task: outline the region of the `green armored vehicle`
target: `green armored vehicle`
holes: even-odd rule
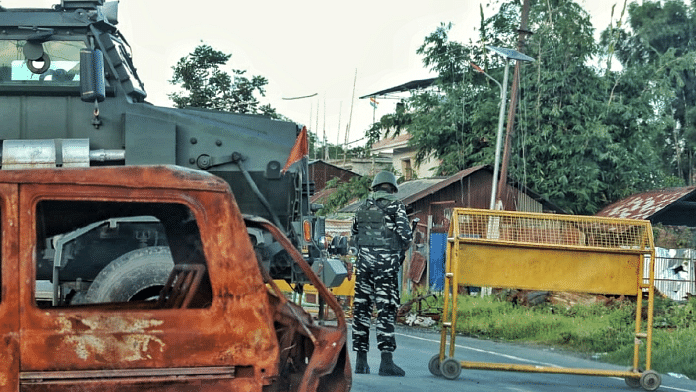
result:
[[[78,167],[116,165],[175,165],[209,172],[223,178],[230,186],[242,213],[267,219],[281,229],[329,286],[338,286],[347,272],[339,261],[327,257],[324,244],[324,222],[312,214],[319,207],[310,204],[313,185],[308,176],[307,158],[292,156],[293,147],[302,137],[302,128],[295,123],[273,120],[267,117],[198,109],[176,109],[155,106],[147,102],[144,85],[138,76],[129,45],[116,26],[118,2],[99,0],[64,0],[50,9],[12,9],[0,7],[0,139],[2,143],[1,170],[55,167]],[[104,298],[114,293],[98,292],[91,283],[106,270],[114,280],[127,273],[127,269],[114,267],[124,258],[148,266],[155,272],[160,263],[170,263],[168,256],[150,250],[159,249],[167,242],[159,221],[148,218],[129,217],[98,222],[86,227],[78,227],[49,239],[46,250],[38,256],[37,278],[46,281],[48,296],[53,303],[87,301],[91,298]],[[306,276],[296,266],[283,248],[270,234],[256,228],[248,228],[258,259],[274,278],[296,283],[306,282]],[[146,276],[120,296],[135,298],[146,297],[160,288],[163,278]]]

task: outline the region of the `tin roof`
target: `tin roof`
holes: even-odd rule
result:
[[[449,177],[440,177],[407,181],[398,185],[398,191],[395,196],[407,206],[427,196],[435,193],[450,185],[463,179],[479,171],[484,170],[492,173],[492,168],[487,165],[479,165],[461,171]],[[529,196],[543,204],[547,208],[560,213],[564,213],[562,209],[556,206],[529,189],[525,188],[523,191]],[[360,199],[339,210],[339,212],[348,213],[356,212],[361,203]],[[519,185],[511,184],[518,188]]]
[[[433,194],[446,187],[480,170],[492,170],[489,166],[479,165],[461,171],[449,177],[444,177],[425,180],[416,180],[403,183],[399,185],[399,193],[397,194],[402,201],[407,205],[428,195]],[[415,183],[411,187],[409,183]]]
[[[312,166],[317,166],[322,164],[328,166],[329,166],[337,170],[342,172],[346,172],[348,174],[356,176],[360,176],[361,175],[351,170],[334,164],[322,159],[316,159],[311,161],[307,164],[311,167]]]
[[[407,146],[410,139],[411,139],[412,135],[408,133],[404,133],[397,136],[382,139],[374,143],[371,148],[373,151],[385,149],[403,147]]]
[[[411,90],[425,88],[430,87],[434,83],[437,78],[428,78],[426,79],[414,80],[406,83],[375,92],[359,97],[359,99],[364,99],[370,97],[374,97],[383,96],[392,93],[411,91]]]
[[[678,202],[689,198],[696,193],[696,186],[672,188],[657,190],[653,190],[641,193],[635,194],[609,205],[601,210],[595,215],[599,216],[634,219],[652,220],[659,213]]]

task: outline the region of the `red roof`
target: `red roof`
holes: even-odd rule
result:
[[[662,210],[671,204],[685,197],[696,190],[696,186],[690,186],[688,187],[683,187],[649,191],[633,195],[616,202],[604,208],[595,215],[599,216],[646,220],[656,213]]]

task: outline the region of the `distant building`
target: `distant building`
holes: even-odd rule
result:
[[[383,170],[390,170],[392,166],[392,160],[390,156],[381,156],[373,155],[371,156],[362,158],[358,157],[351,157],[344,161],[343,159],[327,161],[327,163],[332,164],[338,167],[345,169],[362,176],[371,176]]]
[[[453,207],[488,209],[490,205],[490,199],[492,179],[492,168],[488,166],[477,166],[461,171],[452,176],[444,177],[412,180],[399,184],[399,190],[397,196],[406,206],[410,219],[417,217],[424,225],[430,218],[434,228],[448,228]],[[521,188],[514,184],[510,184],[504,193],[503,204],[505,210],[516,211],[565,213],[562,209],[527,188]],[[357,202],[343,208],[338,212],[347,213],[355,212],[361,203]]]
[[[371,148],[372,156],[387,157],[391,158],[391,162],[394,169],[400,173],[406,181],[418,178],[429,178],[433,176],[440,163],[440,161],[431,156],[419,165],[416,164],[416,158],[417,148],[409,145],[409,142],[412,137],[408,132],[394,137],[383,139],[373,144]]]

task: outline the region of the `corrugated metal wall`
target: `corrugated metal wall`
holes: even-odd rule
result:
[[[517,192],[517,200],[516,211],[530,212],[539,213],[543,212],[543,205],[530,197],[525,193],[519,190]]]
[[[656,248],[655,273],[655,288],[673,300],[680,301],[684,300],[687,294],[696,295],[696,275],[695,266],[696,252],[692,249],[672,249]],[[649,278],[648,274],[649,260],[646,258],[644,265],[644,280],[646,284]]]

